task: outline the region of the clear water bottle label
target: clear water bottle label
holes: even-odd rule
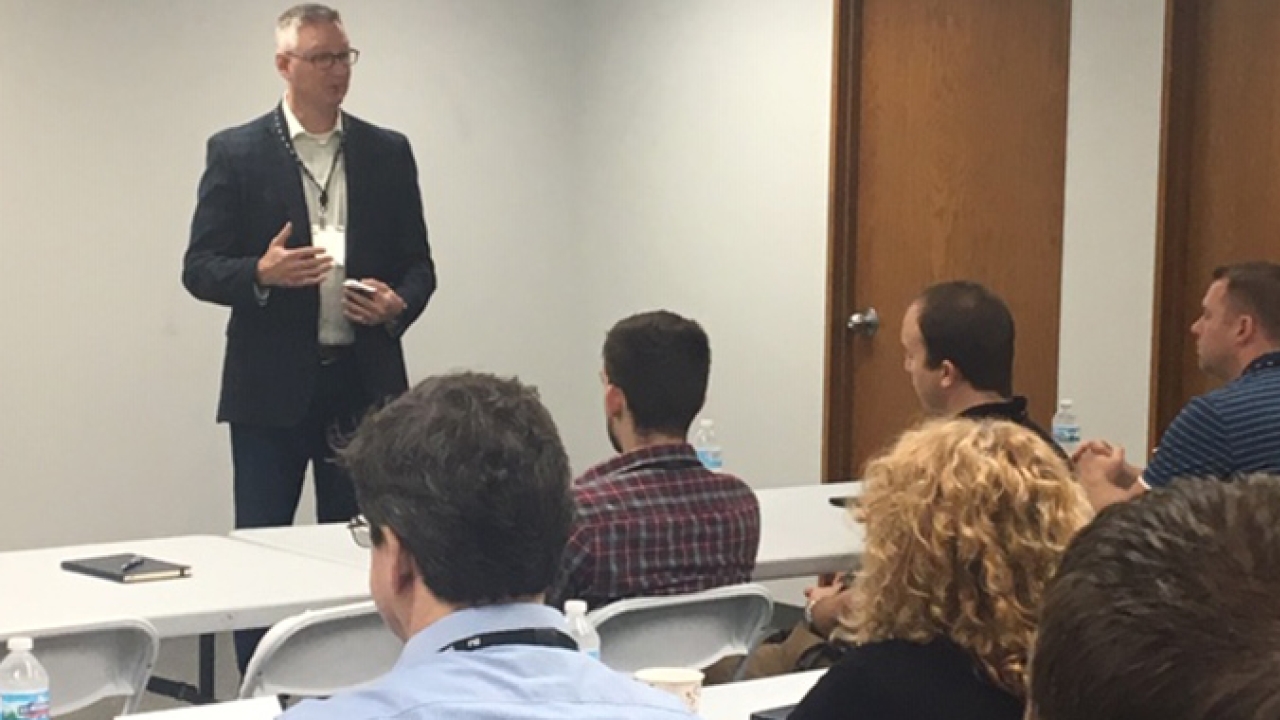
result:
[[[0,696],[0,720],[46,720],[50,719],[49,708],[49,694],[47,690],[41,692],[19,693],[6,693]]]
[[[1053,434],[1054,438],[1060,445],[1077,444],[1081,442],[1081,430],[1079,425],[1062,424],[1064,425],[1053,425]]]
[[[707,469],[714,471],[718,471],[722,469],[722,451],[718,448],[697,448],[696,451],[698,458]]]

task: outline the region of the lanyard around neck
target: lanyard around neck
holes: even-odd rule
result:
[[[516,645],[529,646],[554,647],[575,651],[579,649],[577,643],[565,633],[551,628],[538,628],[502,631],[478,634],[441,647],[438,652],[471,652],[491,647]]]
[[[329,171],[322,186],[311,171],[301,159],[297,152],[293,141],[285,131],[284,109],[282,104],[275,114],[275,126],[276,132],[285,148],[302,172],[319,193],[319,200],[322,214],[326,213],[329,199],[329,189],[337,166],[345,151],[346,132],[339,132],[339,146],[333,157]]]

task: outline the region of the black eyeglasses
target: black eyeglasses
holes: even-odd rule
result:
[[[364,515],[361,514],[351,519],[347,524],[347,528],[351,534],[352,538],[356,545],[362,548],[368,549],[372,547],[371,527]]]
[[[306,56],[290,52],[286,54],[292,57],[311,63],[320,70],[327,70],[331,68],[337,63],[350,67],[356,64],[360,56],[360,51],[355,49],[350,49],[335,53],[318,53]]]

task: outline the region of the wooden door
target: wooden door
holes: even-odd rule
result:
[[[1211,389],[1211,380],[1198,369],[1194,340],[1188,330],[1199,314],[1201,299],[1216,266],[1247,260],[1280,261],[1280,3],[1275,0],[1171,0],[1167,17],[1162,185],[1153,358],[1152,440],[1156,441],[1188,399]]]
[[[837,0],[835,70],[824,473],[828,480],[856,477],[867,459],[921,415],[903,367],[899,337],[901,318],[912,299],[930,283],[970,278],[985,284],[1009,302],[1017,324],[1015,391],[1030,396],[1032,415],[1046,424],[1055,410],[1056,397],[1070,11],[1069,0]],[[883,320],[878,334],[870,338],[851,333],[845,326],[851,312],[874,306]]]

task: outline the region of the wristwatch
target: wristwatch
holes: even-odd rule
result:
[[[803,615],[806,626],[812,629],[814,621],[813,613],[813,609],[816,603],[816,601],[807,598],[803,611]]]

